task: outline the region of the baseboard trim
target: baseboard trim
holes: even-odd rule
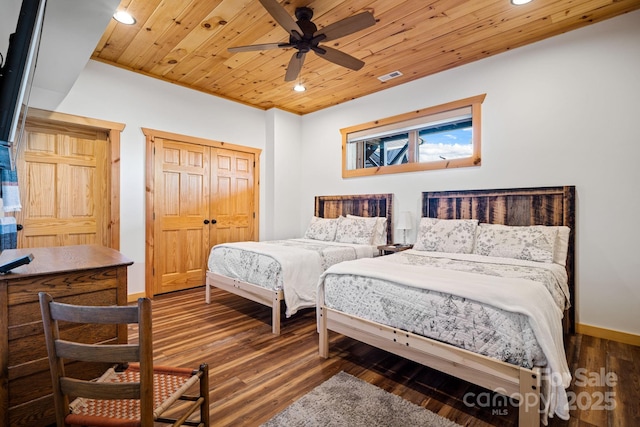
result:
[[[145,297],[145,293],[143,291],[142,293],[130,294],[128,294],[128,298],[127,299],[128,303],[137,302],[137,301],[139,298],[143,298]]]
[[[602,328],[590,325],[582,324],[577,323],[576,326],[576,332],[581,334],[615,341],[636,346],[640,346],[640,335]]]

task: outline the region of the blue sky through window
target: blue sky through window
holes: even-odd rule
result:
[[[438,132],[421,133],[420,138],[424,141],[419,147],[419,161],[424,162],[469,157],[473,155],[472,132],[472,126],[462,128],[446,130]]]

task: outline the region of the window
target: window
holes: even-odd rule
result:
[[[481,104],[485,98],[485,94],[421,110],[340,130],[343,137],[343,177],[349,177],[462,167],[479,166],[481,161],[480,150],[480,130]]]

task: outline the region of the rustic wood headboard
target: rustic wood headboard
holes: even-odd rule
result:
[[[477,219],[483,223],[526,226],[531,225],[567,226],[571,228],[566,266],[567,272],[571,306],[563,320],[565,332],[575,333],[575,278],[574,274],[575,210],[575,186],[560,186],[554,187],[520,188],[512,189],[423,192],[422,205],[422,216],[445,219]]]
[[[366,217],[387,217],[387,243],[393,243],[393,194],[387,194],[348,195],[328,196],[315,196],[315,216],[326,218],[335,218],[349,214]]]

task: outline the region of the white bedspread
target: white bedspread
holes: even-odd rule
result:
[[[491,305],[506,310],[526,315],[548,362],[553,381],[545,382],[548,387],[544,392],[546,403],[542,420],[546,425],[546,418],[555,414],[565,420],[569,418],[569,413],[566,389],[570,384],[571,376],[567,363],[563,343],[562,321],[563,313],[554,302],[545,286],[535,281],[513,278],[506,278],[423,266],[407,265],[400,266],[393,261],[393,255],[374,259],[362,259],[340,263],[332,266],[323,273],[319,282],[320,287],[326,275],[335,274],[361,275],[403,284],[403,285],[432,290],[455,295]]]
[[[296,313],[300,308],[316,307],[317,283],[318,279],[324,270],[322,257],[317,251],[304,249],[298,246],[290,246],[263,242],[246,241],[216,245],[232,247],[261,254],[275,259],[281,265],[282,282],[287,318]],[[375,246],[329,242],[320,242],[324,245],[331,246],[345,246],[352,247],[355,257],[373,257]],[[317,245],[319,242],[306,239],[290,239],[296,241],[313,243]]]

